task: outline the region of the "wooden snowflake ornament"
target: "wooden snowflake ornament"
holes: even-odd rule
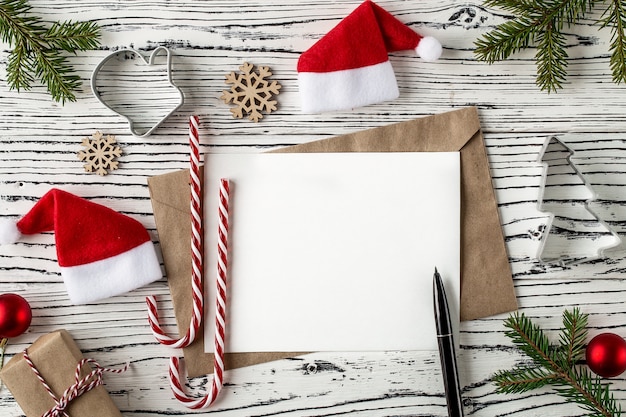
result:
[[[234,118],[243,118],[244,111],[248,116],[248,119],[257,122],[263,118],[262,112],[269,114],[276,109],[277,100],[271,100],[273,95],[278,95],[281,85],[275,81],[270,82],[267,78],[273,75],[269,67],[263,66],[258,67],[257,73],[253,70],[255,66],[246,62],[239,68],[242,73],[236,74],[232,72],[226,76],[225,83],[231,85],[230,91],[223,91],[221,98],[226,104],[232,103],[237,106],[230,109]]]
[[[120,156],[122,152],[120,147],[116,145],[116,140],[114,136],[110,135],[105,136],[99,131],[90,137],[83,138],[81,145],[86,148],[78,152],[77,156],[80,160],[86,162],[83,166],[86,172],[95,172],[101,176],[107,175],[109,171],[114,170],[118,168],[118,162],[114,159]]]

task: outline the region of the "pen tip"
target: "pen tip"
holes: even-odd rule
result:
[[[441,281],[441,277],[436,267],[433,275],[433,283],[434,287],[437,287]]]

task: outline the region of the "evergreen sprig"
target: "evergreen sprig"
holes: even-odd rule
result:
[[[511,370],[500,370],[492,378],[499,393],[522,393],[551,385],[555,386],[554,390],[569,402],[576,403],[588,412],[590,417],[621,417],[621,407],[616,401],[607,383],[603,383],[601,378],[593,375],[586,367],[576,364],[585,356],[586,330],[588,315],[581,313],[577,307],[571,311],[565,310],[563,314],[563,328],[559,337],[559,344],[552,345],[543,330],[522,313],[514,313],[504,322],[507,329],[505,333],[522,352],[532,359],[532,363],[520,365]]]
[[[54,22],[51,26],[47,26],[40,17],[30,15],[31,7],[27,0],[1,0],[0,5],[0,36],[3,42],[8,44],[13,48],[8,57],[7,70],[7,82],[10,88],[18,91],[30,89],[35,79],[39,80],[44,84],[55,101],[63,103],[76,100],[74,92],[81,84],[80,77],[72,73],[73,69],[62,52],[72,53],[96,48],[99,44],[99,29],[96,23],[73,21]]]
[[[621,0],[485,0],[485,6],[500,8],[513,14],[513,18],[501,24],[475,41],[475,57],[490,64],[507,59],[513,54],[532,46],[536,47],[536,58],[537,71],[536,82],[540,89],[550,93],[561,89],[567,74],[567,62],[566,39],[563,33],[564,28],[568,28],[584,18],[586,13],[591,11],[600,3],[609,3],[599,23],[601,28],[610,27],[612,36],[609,50],[611,54],[610,65],[613,81],[618,84],[626,81],[626,4]]]

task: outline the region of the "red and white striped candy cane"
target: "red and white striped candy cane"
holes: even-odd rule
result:
[[[228,235],[229,223],[228,219],[229,199],[229,181],[225,179],[220,179],[218,239],[218,254],[216,288],[216,308],[214,350],[214,371],[210,389],[203,397],[198,398],[190,397],[185,393],[184,386],[181,382],[179,357],[171,357],[169,370],[170,384],[174,394],[177,399],[191,409],[199,409],[207,407],[215,401],[223,385],[224,359],[225,321],[226,307],[226,283],[228,267]]]
[[[203,258],[203,247],[200,174],[200,161],[198,125],[199,121],[197,116],[191,116],[189,126],[190,162],[190,173],[191,193],[190,204],[192,232],[191,236],[192,276],[192,287],[193,311],[189,328],[184,336],[178,339],[174,339],[166,335],[159,323],[159,317],[155,296],[145,297],[148,308],[149,324],[156,339],[162,344],[175,348],[181,348],[189,346],[195,339],[201,324],[203,315],[203,285],[202,280]]]

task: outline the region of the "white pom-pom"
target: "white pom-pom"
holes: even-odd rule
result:
[[[0,218],[0,245],[7,244],[11,244],[17,242],[21,236],[21,232],[19,230],[17,226],[17,221],[14,219]]]
[[[424,60],[430,62],[438,60],[442,53],[442,46],[440,42],[433,37],[427,36],[420,40],[418,45],[415,49],[418,56]]]

